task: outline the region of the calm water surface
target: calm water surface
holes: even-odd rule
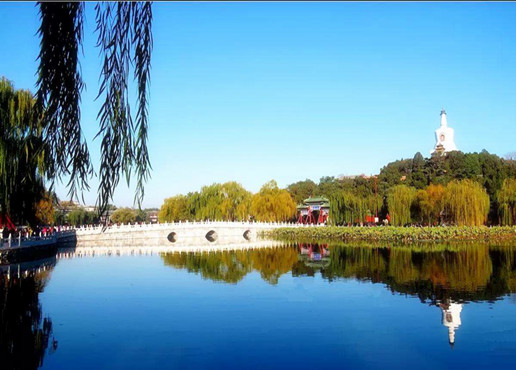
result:
[[[2,368],[85,369],[209,368],[391,368],[410,367],[420,369],[511,367],[516,359],[516,278],[516,247],[505,246],[437,247],[432,253],[404,248],[382,248],[301,244],[277,248],[228,252],[79,257],[60,253],[57,258],[2,268],[0,298],[1,319],[0,336]]]

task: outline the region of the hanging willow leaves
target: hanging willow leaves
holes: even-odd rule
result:
[[[391,224],[395,226],[402,226],[411,223],[412,219],[412,214],[414,207],[417,192],[415,188],[404,185],[397,185],[388,190],[387,201]]]
[[[333,225],[349,225],[357,223],[362,223],[366,221],[366,216],[370,216],[375,215],[377,209],[381,208],[382,198],[374,195],[364,196],[358,195],[348,191],[343,191],[335,194],[330,197],[330,223]]]
[[[105,96],[99,113],[100,129],[98,135],[102,135],[101,152],[100,182],[98,203],[100,210],[104,212],[105,201],[112,198],[113,192],[119,181],[121,171],[125,173],[128,185],[133,167],[137,175],[136,200],[140,204],[144,194],[143,184],[149,177],[150,164],[146,145],[148,117],[147,104],[147,89],[149,81],[150,61],[152,46],[151,22],[152,14],[150,3],[120,2],[118,3],[96,4],[98,41],[103,57],[103,66],[101,74],[101,83],[98,97]],[[134,66],[134,77],[138,86],[138,107],[134,123],[130,112],[129,91],[129,71],[132,63]]]
[[[69,176],[68,188],[72,197],[77,194],[77,190],[88,190],[88,178],[92,173],[92,167],[86,141],[82,138],[80,120],[80,96],[84,86],[82,79],[78,57],[78,51],[82,43],[84,5],[80,3],[51,3],[39,2],[41,25],[38,32],[41,38],[40,47],[37,86],[37,105],[39,114],[43,116],[44,126],[44,138],[48,145],[47,162],[47,175],[53,185],[55,179],[60,180],[64,174]]]
[[[140,205],[144,195],[144,183],[148,180],[151,167],[147,147],[148,109],[148,88],[150,80],[151,53],[153,44],[152,35],[152,11],[150,2],[98,3],[95,8],[98,37],[97,43],[103,60],[98,98],[102,97],[103,101],[98,116],[100,128],[97,136],[102,137],[101,146],[100,182],[97,205],[101,213],[105,211],[123,171],[128,183],[133,172],[137,175],[135,201]],[[41,25],[39,32],[41,38],[38,74],[38,108],[45,124],[45,139],[49,146],[47,176],[52,182],[65,176],[69,176],[68,188],[72,197],[80,191],[89,189],[88,181],[93,171],[86,142],[82,138],[80,120],[80,98],[84,85],[82,80],[78,58],[78,52],[82,45],[84,3],[49,3],[39,2]],[[130,110],[130,74],[131,70],[136,86],[137,109],[134,120]]]
[[[486,221],[490,206],[489,196],[483,186],[476,182],[467,179],[460,181],[452,181],[446,186],[444,196],[444,208],[447,220],[455,225],[464,226],[478,226],[483,225]]]
[[[500,221],[500,225],[512,225],[516,224],[516,179],[505,179],[501,189],[497,195],[499,205]]]

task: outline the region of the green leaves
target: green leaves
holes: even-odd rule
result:
[[[151,31],[152,19],[151,3],[122,2],[100,4],[96,4],[98,42],[104,60],[100,78],[101,82],[98,97],[105,96],[99,113],[100,129],[97,136],[102,135],[101,152],[100,181],[98,203],[99,211],[103,212],[119,181],[120,173],[124,171],[128,184],[133,169],[136,173],[137,177],[135,201],[140,205],[144,195],[144,182],[149,178],[150,162],[147,149],[148,105],[147,96],[150,77],[150,62],[152,47],[152,35]],[[131,115],[129,97],[129,69],[134,65],[134,78],[137,84],[138,106],[135,121]]]
[[[84,4],[80,3],[51,3],[39,2],[41,25],[38,31],[41,39],[40,46],[37,88],[37,110],[44,123],[44,139],[47,144],[47,164],[46,173],[53,186],[54,180],[59,180],[65,175],[69,176],[68,188],[72,197],[76,195],[78,190],[89,190],[88,179],[93,171],[86,142],[82,137],[80,121],[80,98],[84,85],[82,79],[78,57],[78,52],[82,42]]]
[[[0,214],[8,213],[14,222],[35,222],[35,205],[43,196],[44,191],[42,173],[45,169],[44,162],[45,144],[42,140],[42,123],[35,114],[34,105],[34,99],[29,90],[16,90],[11,82],[3,77],[0,81]]]
[[[97,135],[102,138],[101,145],[100,183],[97,203],[99,212],[104,213],[123,172],[129,184],[131,173],[135,173],[137,177],[135,200],[139,206],[144,195],[144,184],[149,177],[150,163],[147,147],[148,115],[148,93],[152,46],[152,11],[150,2],[98,3],[95,8],[98,37],[98,45],[103,60],[98,98],[104,98],[98,116],[100,129]],[[37,104],[38,112],[44,123],[44,139],[47,144],[47,162],[46,175],[52,182],[68,175],[69,196],[75,197],[79,191],[89,190],[88,180],[94,174],[86,142],[82,137],[80,119],[80,96],[84,87],[77,53],[82,45],[84,3],[53,3],[39,2],[40,10],[41,26],[38,32],[41,38],[39,58]],[[130,112],[130,71],[136,84],[137,109],[134,117]]]

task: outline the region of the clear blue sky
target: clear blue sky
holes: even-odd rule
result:
[[[516,148],[516,3],[154,3],[154,48],[152,63],[149,148],[153,167],[152,178],[147,185],[144,206],[160,206],[164,198],[194,190],[211,183],[235,180],[251,191],[256,191],[268,180],[275,179],[281,187],[306,178],[316,180],[325,175],[376,173],[389,161],[413,156],[418,150],[427,157],[435,142],[434,131],[438,126],[441,107],[447,109],[449,125],[455,129],[456,145],[464,152],[487,150],[502,156]],[[0,73],[14,82],[16,87],[34,90],[39,40],[36,34],[39,23],[37,8],[31,3],[1,3],[0,7],[1,43]],[[95,33],[94,4],[88,4],[82,70],[87,87],[82,100],[83,127],[96,168],[99,162],[99,140],[92,141],[98,126],[96,120],[99,103],[94,101],[100,67]],[[121,182],[113,199],[116,205],[132,205],[134,191]],[[85,194],[86,203],[95,204],[97,182],[91,181],[93,192]],[[67,192],[60,185],[57,194],[64,198]]]

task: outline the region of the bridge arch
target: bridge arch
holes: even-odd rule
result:
[[[210,230],[205,236],[207,240],[211,242],[215,242],[218,238],[218,235],[216,231],[214,230]]]
[[[177,240],[177,233],[175,232],[170,232],[167,237],[168,241],[172,243],[175,243]]]

